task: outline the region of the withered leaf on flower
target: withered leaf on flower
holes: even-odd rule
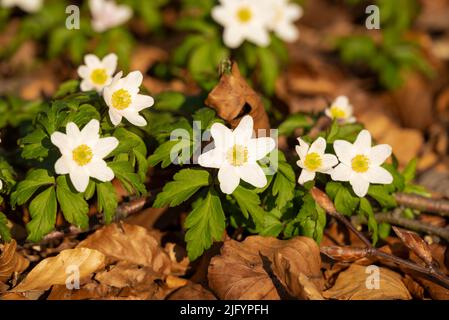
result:
[[[302,273],[309,278],[319,291],[322,289],[323,281],[320,269],[321,265],[321,260],[318,246],[312,239],[304,237],[298,237],[288,240],[280,240],[273,238],[258,236],[251,236],[242,242],[231,240],[225,241],[221,251],[221,255],[213,258],[209,267],[208,279],[210,287],[220,299],[275,300],[290,297],[285,287],[273,272],[274,256],[276,252],[281,252],[284,259],[288,259],[293,266],[292,271]]]
[[[237,63],[234,62],[230,73],[224,71],[219,83],[209,94],[205,102],[206,105],[216,110],[218,116],[228,122],[234,129],[238,125],[241,119],[246,115],[251,115],[254,121],[254,129],[257,134],[259,129],[270,129],[269,121],[262,101],[258,94],[252,89],[241,75]]]

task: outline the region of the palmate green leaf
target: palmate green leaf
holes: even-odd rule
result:
[[[63,97],[69,94],[75,93],[77,91],[80,84],[80,81],[78,80],[69,80],[60,85],[57,91],[54,95],[53,97],[56,99],[62,98]],[[67,30],[66,28],[63,29]],[[68,32],[70,32],[69,29]]]
[[[232,196],[236,201],[239,206],[244,217],[248,219],[251,216],[255,224],[257,229],[259,230],[263,228],[265,211],[259,206],[261,202],[258,194],[253,190],[247,189],[239,185],[232,194]]]
[[[165,168],[172,164],[172,159],[178,159],[179,164],[187,163],[191,157],[191,149],[193,142],[189,139],[180,139],[178,140],[171,140],[167,141],[160,145],[148,159],[149,165],[153,167],[161,163],[161,167]]]
[[[360,205],[359,210],[360,214],[361,214],[367,218],[368,223],[368,227],[371,233],[372,233],[372,237],[373,245],[377,244],[378,238],[378,227],[376,219],[375,219],[373,210],[371,205],[369,201],[365,198],[361,198],[360,201]]]
[[[389,190],[387,186],[381,185],[370,185],[368,192],[368,195],[375,199],[383,208],[393,208],[397,206],[396,200],[395,199],[393,195],[389,193]]]
[[[32,200],[30,204],[29,209],[31,220],[27,225],[28,235],[27,239],[33,242],[37,242],[41,240],[44,236],[53,230],[56,222],[57,204],[55,188],[53,185],[38,195]]]
[[[222,124],[222,120],[216,117],[216,113],[213,109],[209,108],[202,108],[200,109],[194,113],[193,118],[194,121],[199,121],[201,125],[201,130],[203,131],[209,129],[213,124],[217,122],[221,122]]]
[[[33,195],[38,189],[44,186],[56,183],[54,177],[49,176],[47,170],[43,169],[36,169],[29,172],[25,179],[17,184],[15,191],[11,195],[11,203],[14,208],[17,205],[22,205],[26,203]]]
[[[140,175],[134,172],[134,167],[127,161],[114,161],[107,164],[113,171],[118,180],[119,180],[127,191],[131,193],[136,192],[139,194],[146,194],[146,188],[142,181]]]
[[[159,208],[169,205],[171,207],[177,206],[187,200],[197,192],[202,187],[210,185],[210,176],[209,172],[205,170],[187,169],[183,169],[174,175],[174,181],[168,183],[164,186],[163,191],[158,194],[152,207]]]
[[[48,138],[47,134],[43,129],[38,128],[33,131],[19,141],[22,151],[21,156],[25,159],[45,159],[48,155],[48,149],[43,145],[44,139]]]
[[[275,202],[278,209],[284,208],[286,204],[292,200],[294,195],[294,191],[296,184],[295,172],[288,162],[287,162],[283,153],[279,151],[278,154],[278,169],[273,182],[272,193],[275,197]]]
[[[56,192],[58,201],[65,219],[70,223],[82,229],[87,229],[89,222],[88,214],[89,208],[88,203],[84,199],[82,194],[71,188],[67,181],[68,176],[67,175],[63,176],[59,176],[57,179],[57,187]]]
[[[321,241],[326,223],[326,212],[318,205],[310,194],[306,194],[303,199],[303,204],[300,210],[298,215],[294,221],[299,223],[302,234],[308,237],[312,238],[319,243]]]
[[[263,227],[259,233],[259,234],[263,236],[278,237],[284,228],[284,226],[282,222],[281,223],[282,212],[276,208],[266,213],[263,218]]]
[[[104,182],[102,183],[96,183],[97,197],[98,202],[97,207],[99,212],[103,213],[104,217],[105,223],[111,223],[114,217],[115,217],[116,209],[118,205],[117,195],[114,187],[111,182]]]
[[[219,196],[216,194],[215,190],[211,188],[207,193],[206,198],[200,198],[192,204],[193,209],[185,221],[185,227],[187,231],[185,238],[187,245],[187,250],[190,261],[193,261],[203,254],[202,253],[210,247],[214,241],[220,241],[225,230],[225,217]]]
[[[78,107],[77,111],[72,113],[67,117],[66,122],[74,122],[80,128],[84,127],[89,122],[94,119],[98,120],[102,120],[101,119],[100,115],[97,109],[93,106],[89,104],[84,104]]]
[[[336,182],[329,182],[326,186],[326,192],[333,200],[337,211],[343,214],[348,216],[352,215],[355,211],[359,203],[360,198],[354,195],[349,187],[344,184]]]
[[[10,231],[7,225],[8,223],[7,217],[1,212],[0,213],[0,240],[5,241],[3,242],[8,242],[11,240],[11,236]]]

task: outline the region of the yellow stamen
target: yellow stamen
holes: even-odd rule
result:
[[[322,160],[321,156],[317,153],[313,152],[313,153],[308,153],[304,161],[304,165],[308,171],[315,171],[321,167],[322,165]]]
[[[241,145],[233,145],[235,146],[228,150],[227,155],[226,157],[229,163],[233,166],[241,166],[245,164],[248,160],[248,152],[247,148]]]
[[[333,118],[336,119],[342,119],[346,118],[346,113],[343,109],[336,106],[332,106],[330,111]]]
[[[105,69],[96,69],[92,71],[91,76],[91,81],[95,84],[100,85],[104,85],[106,82],[108,78],[108,77],[107,73]]]
[[[115,109],[122,110],[128,108],[131,103],[131,96],[127,90],[123,89],[118,89],[120,90],[115,91],[112,96],[112,105]]]
[[[252,18],[252,11],[247,7],[243,7],[238,10],[237,15],[238,20],[242,23],[248,23]]]
[[[369,170],[369,158],[364,155],[357,155],[352,159],[351,163],[353,171],[357,172],[358,173],[363,173]]]
[[[84,144],[82,144],[73,150],[72,153],[73,160],[80,166],[84,166],[88,164],[92,160],[93,156],[93,154],[92,149],[88,146]]]

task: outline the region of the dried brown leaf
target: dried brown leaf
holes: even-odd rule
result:
[[[425,262],[425,264],[429,266],[433,264],[433,259],[432,254],[428,245],[417,233],[408,230],[402,229],[394,226],[392,227],[396,234],[407,247],[411,250],[421,259]]]
[[[401,279],[400,275],[388,269],[379,267],[379,281],[378,286],[371,289],[368,288],[367,283],[368,278],[370,275],[366,267],[355,264],[352,264],[348,269],[340,273],[334,286],[330,289],[324,292],[323,296],[330,299],[345,300],[394,300],[398,299],[403,300],[407,300],[411,299],[411,296]]]
[[[68,275],[66,271],[69,266],[77,266],[79,269],[79,277],[81,282],[97,270],[104,268],[105,262],[105,257],[101,252],[86,248],[78,248],[62,251],[58,256],[47,258],[40,262],[26,277],[20,284],[11,290],[13,292],[44,291],[55,285],[62,285],[67,283]]]
[[[227,121],[233,128],[236,128],[242,117],[248,114],[252,116],[254,121],[254,129],[257,133],[259,129],[270,129],[269,121],[262,101],[256,92],[252,89],[241,75],[237,63],[232,63],[232,71],[223,73],[219,83],[210,93],[205,102],[206,105],[216,110],[218,116]]]
[[[216,300],[216,297],[208,290],[199,284],[190,283],[186,286],[182,287],[175,291],[167,297],[167,300]]]
[[[321,252],[334,260],[344,262],[353,262],[367,256],[369,252],[368,248],[349,247],[331,246],[326,247],[321,247],[320,250]]]
[[[160,246],[158,241],[144,228],[138,226],[122,223],[120,224],[111,224],[100,229],[79,244],[78,247],[84,247],[98,250],[110,258],[116,261],[127,261],[139,265],[150,267],[156,272],[163,274],[170,274],[170,259]]]
[[[224,299],[275,300],[289,296],[284,287],[273,273],[272,267],[275,253],[282,249],[283,256],[293,264],[295,269],[307,276],[320,291],[323,282],[320,270],[321,262],[318,245],[311,239],[304,237],[297,237],[290,240],[279,240],[275,238],[256,236],[252,236],[241,242],[230,240],[225,241],[221,251],[221,255],[213,258],[209,267],[208,274],[209,286],[219,298]]]
[[[17,244],[15,240],[12,241],[3,245],[3,247],[0,246],[1,251],[0,260],[0,282],[5,282],[10,278],[12,274],[17,273],[21,273],[29,267],[29,261],[16,251]]]

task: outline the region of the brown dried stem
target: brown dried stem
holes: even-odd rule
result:
[[[396,193],[395,198],[398,205],[431,213],[437,214],[443,216],[449,217],[449,201],[444,199],[435,199],[413,194],[403,193]]]

